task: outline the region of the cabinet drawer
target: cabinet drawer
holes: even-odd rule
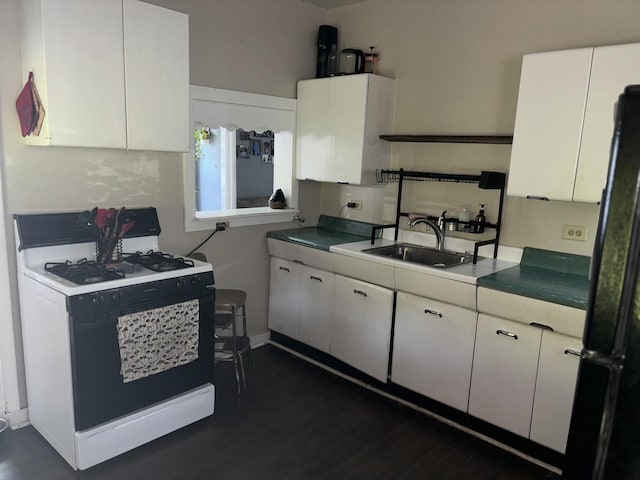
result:
[[[391,266],[338,254],[333,254],[333,266],[334,272],[346,276],[362,280],[374,284],[390,288],[395,288],[394,273],[394,268]]]
[[[479,287],[477,292],[478,312],[507,318],[511,320],[528,324],[534,322],[549,326],[556,332],[582,339],[586,312],[583,310],[540,300],[490,289]]]
[[[332,271],[332,256],[329,252],[276,239],[268,238],[268,248],[270,255],[303,264],[309,266],[329,271]]]
[[[402,291],[461,306],[474,310],[476,309],[476,286],[474,285],[407,270],[400,268],[395,268],[395,286],[398,291]]]

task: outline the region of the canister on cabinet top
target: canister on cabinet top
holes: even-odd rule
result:
[[[377,74],[377,68],[379,53],[374,51],[375,46],[370,46],[370,51],[365,54],[365,59],[364,72],[368,73]]]

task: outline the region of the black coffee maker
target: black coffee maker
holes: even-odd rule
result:
[[[338,68],[339,54],[337,50],[337,36],[338,32],[336,27],[329,25],[321,25],[319,28],[317,46],[318,44],[317,59],[317,65],[316,78],[321,78],[336,75],[338,74]]]

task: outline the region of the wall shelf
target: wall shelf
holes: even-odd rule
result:
[[[511,144],[513,139],[513,135],[397,135],[380,135],[381,139],[391,142],[411,142],[434,143],[459,143],[482,144]]]
[[[376,172],[377,181],[380,183],[399,182],[397,197],[396,212],[396,219],[394,224],[373,226],[371,240],[372,245],[379,231],[388,228],[395,228],[394,240],[398,241],[400,218],[409,216],[409,212],[403,212],[401,206],[404,181],[474,183],[481,189],[490,190],[499,190],[499,201],[498,218],[496,224],[484,223],[485,228],[495,229],[495,238],[477,241],[474,247],[473,263],[477,263],[478,251],[479,247],[486,245],[494,245],[494,259],[497,256],[504,199],[504,192],[506,180],[506,174],[499,172],[483,171],[478,175],[471,175],[413,171],[400,170],[381,170]],[[476,221],[462,222],[454,218],[446,218],[445,223],[466,224],[472,227],[476,225]],[[434,216],[433,220],[438,220]]]

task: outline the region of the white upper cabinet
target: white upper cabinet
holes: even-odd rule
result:
[[[567,201],[598,203],[605,184],[613,130],[614,104],[627,85],[640,82],[640,44],[588,48],[524,55],[521,75],[507,195]]]
[[[574,201],[589,202],[600,202],[601,192],[605,185],[610,153],[610,148],[614,126],[614,104],[627,85],[640,84],[640,43],[594,48],[588,100],[586,106],[580,153],[580,162],[577,170],[574,192]]]
[[[375,170],[389,167],[389,144],[378,136],[391,131],[393,102],[393,79],[369,74],[353,75],[298,81],[296,175],[297,179],[356,184],[371,184],[376,182]]]
[[[126,148],[125,92],[124,81],[122,9],[122,1],[92,0],[24,0],[20,2],[22,41],[23,81],[33,70],[35,83],[45,108],[46,113],[40,136],[26,136],[27,144],[40,145],[116,148]]]
[[[135,150],[188,151],[190,143],[189,124],[189,35],[187,15],[134,0],[124,0],[124,49],[127,129],[128,148]]]
[[[189,130],[188,17],[183,14],[134,0],[22,0],[20,4],[22,41],[23,76],[25,82],[29,71],[33,71],[36,84],[46,111],[46,115],[40,136],[27,136],[27,144],[36,145],[155,150],[162,151],[189,151]]]
[[[593,48],[581,49],[526,55],[523,59],[507,191],[508,195],[571,201],[579,150]]]

